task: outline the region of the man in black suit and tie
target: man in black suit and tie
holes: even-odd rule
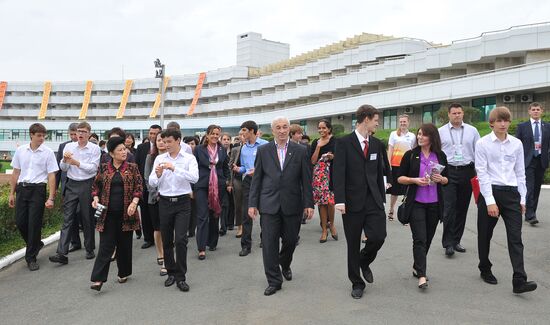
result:
[[[292,278],[290,266],[296,246],[303,212],[310,220],[313,215],[312,180],[309,156],[305,147],[289,140],[290,123],[286,117],[278,117],[272,121],[272,132],[276,140],[258,148],[250,190],[248,214],[254,220],[259,211],[261,215],[262,241],[262,248],[264,268],[268,283],[268,287],[264,290],[264,295],[269,296],[281,289],[283,277],[289,282]],[[282,246],[279,252],[279,242],[282,238]]]
[[[516,137],[522,141],[524,152],[525,169],[527,190],[526,206],[525,221],[533,225],[539,222],[536,215],[540,191],[545,172],[549,164],[550,125],[542,121],[541,118],[544,110],[541,104],[534,102],[530,104],[528,113],[530,117],[529,121],[519,124],[516,131]]]
[[[386,229],[384,205],[385,201],[385,189],[384,174],[388,175],[388,183],[391,183],[388,163],[384,156],[386,152],[384,144],[378,139],[372,136],[378,125],[380,112],[371,105],[363,105],[356,111],[357,123],[356,130],[350,134],[339,139],[336,144],[335,150],[333,179],[336,207],[342,214],[347,244],[348,276],[352,284],[352,297],[358,299],[362,297],[365,285],[360,273],[360,268],[367,283],[373,283],[373,277],[370,265],[374,260],[386,237]],[[361,237],[363,229],[367,238],[365,247],[361,250]]]

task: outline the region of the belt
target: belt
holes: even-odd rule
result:
[[[23,187],[41,187],[46,185],[46,183],[32,183],[24,182],[20,182],[17,184]]]
[[[458,170],[469,169],[474,168],[474,164],[473,162],[467,165],[458,166],[448,165],[449,168],[454,170]]]
[[[514,192],[518,190],[518,187],[516,186],[510,186],[496,185],[492,185],[492,189],[495,190],[503,191]]]
[[[95,179],[95,177],[90,177],[92,178],[81,180],[77,180],[69,178],[67,178],[67,181],[76,182],[85,182]]]
[[[166,200],[170,202],[177,202],[184,199],[185,198],[189,198],[189,194],[182,194],[184,195],[174,196],[167,196],[159,195],[160,198]]]

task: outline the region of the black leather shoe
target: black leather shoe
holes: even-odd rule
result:
[[[70,252],[74,252],[81,249],[81,246],[71,246],[68,251]]]
[[[58,263],[63,265],[68,264],[68,259],[66,256],[59,254],[57,254],[53,256],[48,257],[51,262]]]
[[[526,281],[528,282],[523,282],[519,284],[514,284],[513,287],[513,292],[517,294],[533,291],[537,289],[537,285],[536,282],[532,281]]]
[[[489,284],[496,285],[498,282],[495,276],[490,272],[486,273],[481,273],[480,275],[484,282],[488,283]]]
[[[281,286],[269,286],[265,289],[264,294],[265,296],[269,296],[274,294],[279,290],[281,290]]]
[[[251,251],[250,249],[243,249],[239,252],[239,256],[243,257],[248,255],[252,252]]]
[[[227,230],[232,231],[234,230],[234,226],[229,226],[228,225]]]
[[[204,254],[199,254],[198,257],[199,260],[205,260],[206,259],[206,255]]]
[[[460,244],[456,244],[454,247],[454,251],[462,253],[465,253],[466,251],[466,249]]]
[[[525,220],[531,225],[535,225],[539,223],[538,219],[536,217],[528,220]]]
[[[90,286],[90,289],[98,291],[100,291],[102,287],[103,283],[104,282],[101,282],[98,284],[95,283]]]
[[[89,260],[92,259],[96,258],[95,257],[95,255],[94,251],[89,251],[91,252],[86,252],[86,254],[85,258]]]
[[[169,287],[173,285],[175,282],[175,276],[173,275],[168,275],[168,277],[165,281],[164,285],[166,286],[164,287]]]
[[[283,269],[282,272],[283,277],[288,281],[291,281],[292,279],[292,272],[290,268],[288,269]]]
[[[364,289],[358,288],[354,289],[352,289],[351,294],[352,298],[357,299],[358,299],[362,298]]]
[[[141,249],[146,249],[151,247],[154,246],[154,243],[148,242],[146,241],[142,244]]]
[[[453,246],[447,246],[445,249],[445,255],[449,257],[454,255],[454,250]]]
[[[217,247],[209,247],[209,251],[216,251]]]
[[[220,230],[219,231],[219,236],[225,236],[227,232],[228,231]]]
[[[373,283],[373,274],[369,266],[365,267],[367,268],[362,269],[363,276],[367,283]]]
[[[39,269],[39,266],[36,261],[30,261],[32,262],[28,262],[27,265],[30,271],[35,271]]]
[[[195,233],[189,233],[188,236],[188,238],[193,238],[195,235]]]
[[[187,283],[184,281],[177,281],[176,286],[177,284],[177,286],[180,290],[181,291],[185,292],[189,291],[189,287]]]

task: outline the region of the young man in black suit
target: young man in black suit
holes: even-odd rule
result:
[[[520,124],[517,126],[516,137],[521,140],[523,145],[525,168],[527,191],[525,221],[533,225],[539,222],[536,215],[540,191],[545,172],[549,164],[550,125],[543,122],[541,118],[544,111],[542,105],[536,102],[530,103],[529,112],[530,120]]]
[[[373,283],[373,277],[370,265],[374,260],[386,237],[386,229],[384,205],[385,201],[385,188],[384,175],[388,176],[388,183],[391,183],[390,169],[387,161],[384,157],[386,150],[384,144],[378,139],[369,134],[375,133],[379,120],[379,111],[370,105],[363,105],[356,111],[357,121],[356,131],[338,140],[335,150],[333,179],[336,205],[334,207],[342,213],[347,244],[348,266],[348,276],[352,284],[352,297],[356,299],[361,298],[366,284],[360,276],[360,268],[367,283]],[[361,234],[364,229],[367,238],[365,247],[361,250]]]
[[[292,279],[292,272],[290,266],[298,238],[303,213],[311,220],[313,214],[312,179],[308,153],[305,147],[289,140],[290,123],[286,117],[278,117],[272,121],[272,130],[275,140],[258,148],[249,195],[249,202],[248,215],[254,220],[259,211],[261,215],[262,241],[262,248],[264,268],[268,283],[268,287],[264,290],[264,295],[269,296],[281,289],[283,275],[288,282]],[[282,238],[282,246],[279,251],[279,242]]]

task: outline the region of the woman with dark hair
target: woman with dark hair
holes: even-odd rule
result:
[[[98,210],[98,204],[105,206],[97,222],[96,227],[100,234],[99,252],[95,261],[91,277],[92,284],[91,289],[100,291],[103,284],[107,279],[112,254],[117,247],[118,283],[125,283],[132,272],[132,236],[134,231],[140,229],[140,221],[139,216],[136,212],[138,204],[142,194],[142,180],[137,164],[127,162],[127,150],[125,146],[125,139],[120,137],[112,137],[107,143],[108,151],[112,158],[110,162],[103,164],[97,174],[92,186],[92,194],[93,198],[92,207]]]
[[[334,240],[339,240],[334,222],[335,208],[334,196],[332,182],[332,161],[334,157],[335,144],[335,140],[332,134],[332,126],[329,120],[323,119],[318,122],[318,130],[320,138],[314,140],[311,146],[311,162],[314,166],[313,173],[313,197],[314,201],[318,206],[321,222],[322,234],[319,242],[324,244],[327,240],[329,227],[332,236]]]
[[[219,234],[218,226],[219,220],[222,210],[222,200],[228,185],[227,181],[229,174],[229,157],[226,150],[221,146],[219,142],[221,131],[221,127],[216,125],[211,125],[207,128],[204,143],[195,148],[195,156],[197,160],[199,172],[199,179],[195,184],[194,189],[197,211],[197,243],[199,254],[198,256],[199,260],[204,260],[206,256],[205,251],[207,245],[210,251],[216,250]]]
[[[125,140],[125,145],[130,152],[134,155],[136,154],[135,142],[135,138],[133,134],[127,132]]]
[[[193,191],[190,196],[191,198],[191,212],[189,224],[188,234],[188,238],[191,238],[195,236],[195,232],[197,224],[197,217],[196,202],[194,194],[194,185],[196,184],[191,184]],[[198,145],[200,140],[195,136],[187,136],[183,138],[183,142],[188,145],[192,149],[193,155],[195,152],[195,150]]]
[[[229,181],[229,175],[228,177],[228,184],[225,190],[222,202],[222,212],[220,220],[220,226],[219,235],[224,236],[227,232],[227,230],[233,230],[234,224],[234,210],[232,189],[232,185]],[[231,151],[231,135],[228,133],[223,133],[221,139],[221,143],[222,147],[226,152],[227,156],[230,157]],[[228,169],[229,167],[229,159],[228,161]]]
[[[399,183],[408,186],[405,204],[405,214],[409,221],[413,242],[413,275],[419,279],[418,287],[424,290],[428,286],[426,273],[427,255],[438,224],[443,215],[443,186],[448,183],[446,167],[442,172],[435,165],[447,166],[447,158],[441,147],[441,142],[438,130],[433,124],[422,124],[417,132],[417,147],[406,152],[401,161]]]

